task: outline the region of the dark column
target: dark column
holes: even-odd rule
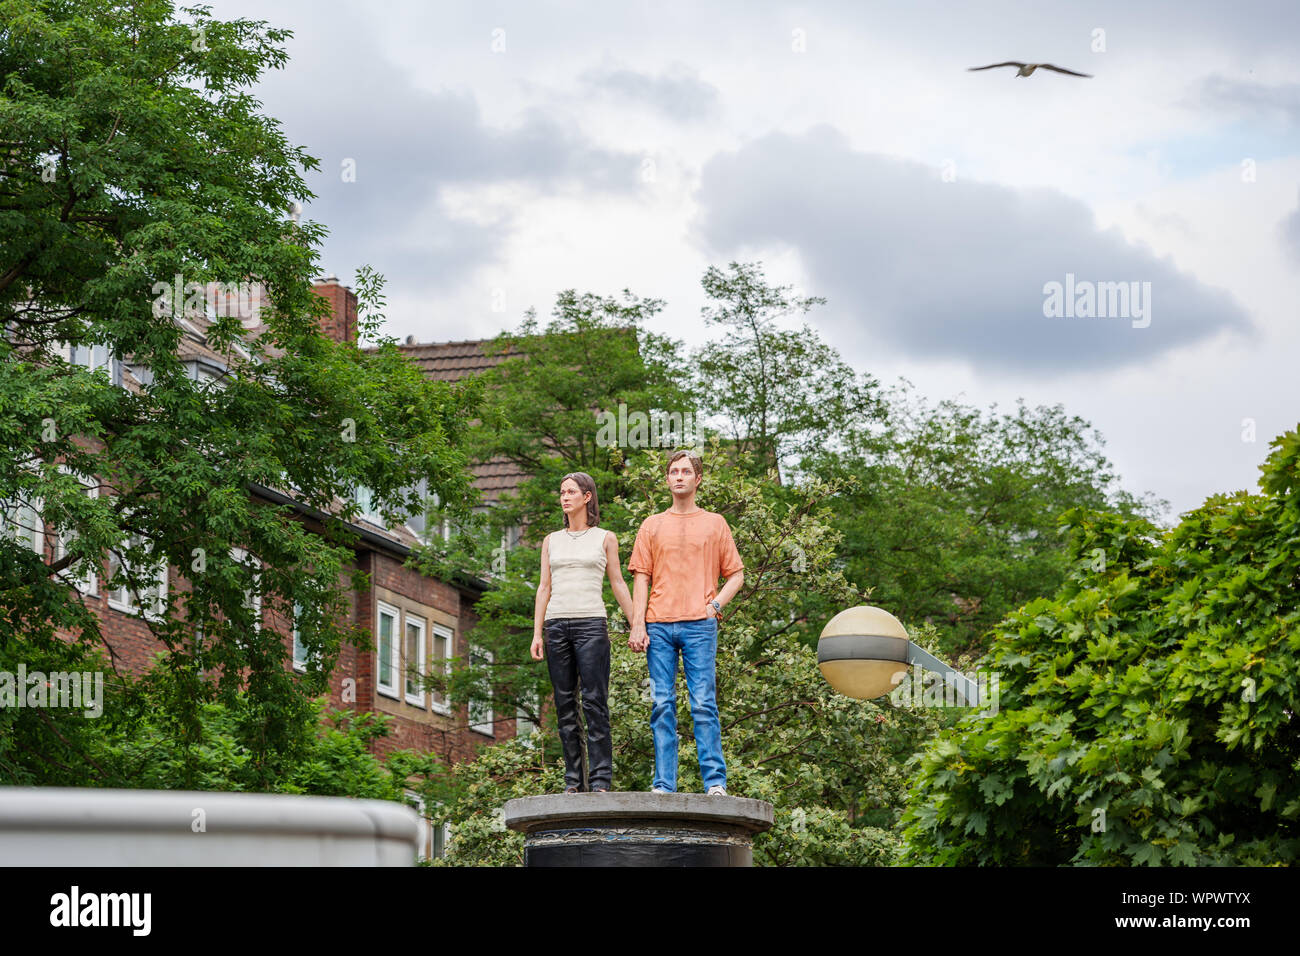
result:
[[[766,802],[746,798],[685,794],[622,793],[614,792],[545,795],[508,801],[504,809],[506,826],[525,834],[525,866],[752,866],[752,836],[771,827],[774,809]]]

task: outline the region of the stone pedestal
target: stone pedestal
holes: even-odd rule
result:
[[[525,866],[752,866],[752,837],[773,825],[773,805],[754,799],[693,794],[666,794],[609,792],[547,795],[509,800],[504,809],[506,826],[525,834]]]

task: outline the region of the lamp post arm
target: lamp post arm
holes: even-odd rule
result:
[[[931,654],[913,642],[908,641],[907,663],[920,666],[925,669],[942,674],[946,683],[952,683],[968,706],[981,706],[978,683],[966,677],[950,665]]]

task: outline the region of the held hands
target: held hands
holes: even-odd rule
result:
[[[648,648],[649,638],[644,624],[634,624],[631,628],[628,643],[630,649],[637,652],[643,652]]]
[[[543,639],[541,635],[535,635],[531,643],[530,652],[533,659],[539,661],[543,659]]]

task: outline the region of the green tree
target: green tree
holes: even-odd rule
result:
[[[1073,564],[1068,580],[1053,597],[1032,601],[999,624],[985,665],[1000,674],[1000,711],[990,719],[969,718],[931,743],[920,761],[906,819],[907,852],[912,859],[934,864],[1115,865],[1286,865],[1300,857],[1300,750],[1293,722],[1300,702],[1300,613],[1295,600],[1300,577],[1300,429],[1280,435],[1262,469],[1261,494],[1214,495],[1166,534],[1144,520],[1076,509],[1067,514]]]
[[[760,263],[731,263],[726,271],[710,266],[701,280],[705,293],[713,302],[701,310],[706,323],[724,330],[722,338],[697,350],[695,362],[697,390],[711,413],[724,422],[722,431],[738,451],[749,453],[760,470],[783,468],[800,457],[839,442],[871,420],[879,405],[874,395],[875,381],[867,375],[860,378],[806,323],[796,329],[781,329],[779,320],[791,315],[802,315],[826,301],[820,297],[794,297],[790,288],[767,285]]]
[[[24,719],[24,711],[8,704],[0,708],[0,773],[8,785],[69,787],[93,785],[116,788],[265,791],[402,800],[406,773],[436,774],[436,765],[426,757],[403,753],[401,763],[388,766],[369,750],[374,740],[388,735],[390,719],[386,715],[326,710],[323,697],[307,703],[307,730],[293,761],[280,761],[269,775],[255,744],[248,739],[246,724],[250,704],[246,691],[237,691],[224,700],[207,700],[196,706],[191,727],[178,726],[178,716],[168,704],[174,694],[174,672],[161,662],[140,677],[110,675],[104,686],[98,715],[76,720],[59,719],[58,710],[30,709],[37,719]],[[93,652],[72,644],[63,646],[65,665],[107,671],[109,666]],[[0,650],[0,671],[13,674],[25,648],[9,645]]]
[[[83,647],[101,644],[100,622],[69,582],[111,558],[112,578],[101,585],[136,590],[147,626],[169,651],[157,699],[179,734],[199,734],[201,703],[219,694],[234,709],[260,779],[276,780],[312,733],[309,693],[318,692],[343,640],[360,640],[346,623],[341,579],[351,556],[341,519],[357,514],[353,488],[367,486],[382,509],[412,511],[421,480],[447,503],[468,500],[467,459],[460,447],[476,407],[476,387],[430,382],[386,340],[372,354],[332,342],[318,330],[327,306],[311,289],[321,226],[289,221],[290,204],[311,198],[300,173],[317,162],[286,141],[276,121],[261,114],[248,89],[265,69],[284,66],[287,32],[244,20],[221,22],[199,7],[178,19],[170,2],[0,0],[0,421],[0,489],[11,535],[0,542],[0,649],[31,667],[71,663],[58,632],[71,633]],[[236,315],[218,315],[206,337],[230,368],[217,382],[197,382],[178,355],[183,304],[161,290],[210,282],[258,282],[265,293],[259,325],[251,329]],[[322,664],[303,684],[286,666],[282,636],[255,619],[259,607],[286,625],[297,603],[303,637]],[[130,364],[141,385],[127,388],[71,359],[68,347],[100,350]],[[255,499],[257,487],[291,489],[301,504],[325,514],[321,531],[309,531],[291,509]],[[66,716],[26,710],[13,712],[49,741],[78,739]],[[381,281],[366,269],[359,278],[364,330],[374,333],[382,305]],[[151,588],[159,561],[171,565],[187,582],[155,602]],[[61,533],[63,556],[47,563],[32,545],[33,530],[48,545]],[[46,751],[32,738],[23,760],[40,761]]]
[[[841,550],[847,576],[861,587],[873,587],[876,602],[906,622],[931,622],[938,628],[945,653],[960,654],[982,650],[984,633],[1012,610],[1030,600],[1053,593],[1065,579],[1071,560],[1067,543],[1058,532],[1058,515],[1077,506],[1153,518],[1166,504],[1125,493],[1103,450],[1103,439],[1091,425],[1057,405],[1030,408],[1020,401],[1013,411],[983,410],[951,400],[928,405],[905,383],[885,396],[887,412],[871,429],[854,433],[846,450],[819,455],[813,470],[826,477],[857,478],[841,497],[833,522],[845,541]]]
[[[499,335],[488,350],[503,360],[481,377],[486,388],[484,426],[477,431],[474,452],[478,460],[506,459],[529,476],[515,497],[502,503],[500,521],[551,528],[555,519],[558,482],[566,472],[583,471],[591,474],[610,501],[622,490],[620,480],[627,443],[620,443],[617,429],[602,428],[602,412],[617,420],[621,405],[629,415],[692,411],[686,369],[678,356],[679,344],[644,327],[665,306],[661,299],[640,299],[625,289],[621,299],[567,290],[558,293],[551,320],[543,329],[531,310],[517,330]],[[649,443],[650,434],[633,438]]]

